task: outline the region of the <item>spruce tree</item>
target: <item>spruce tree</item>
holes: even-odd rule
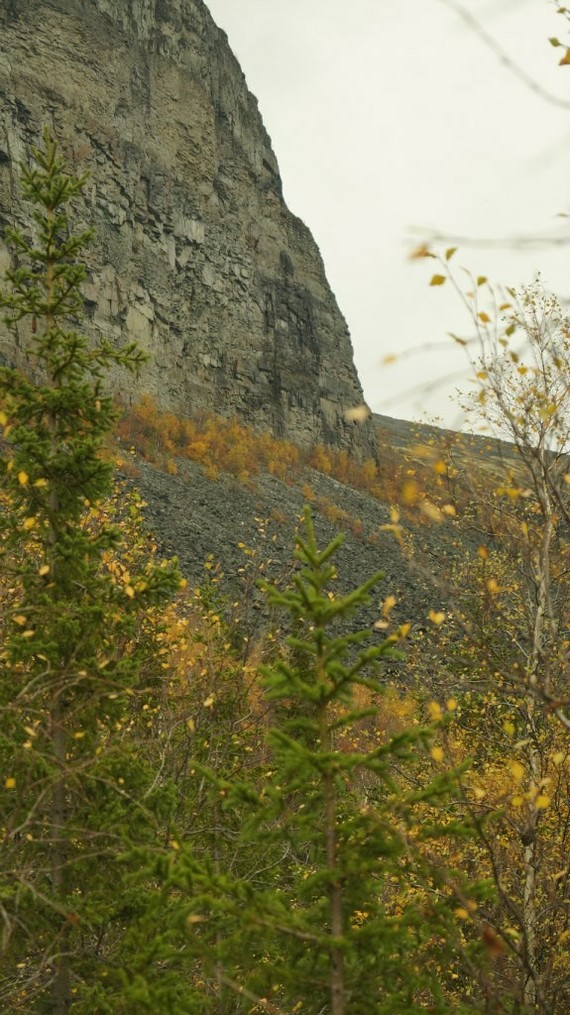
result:
[[[462,965],[461,935],[454,910],[478,894],[479,887],[466,885],[459,873],[433,861],[438,844],[469,829],[453,825],[446,807],[453,795],[454,773],[434,775],[429,745],[434,729],[416,725],[388,738],[378,733],[375,747],[364,743],[361,724],[373,722],[376,698],[381,692],[381,660],[398,654],[397,635],[369,643],[371,630],[351,630],[347,622],[382,576],[376,575],[344,597],[334,591],[334,557],[341,537],[319,551],[308,511],[303,536],[297,539],[298,574],[290,591],[267,586],[269,604],[289,610],[292,634],[273,665],[265,669],[265,690],[274,718],[265,770],[258,784],[224,781],[209,773],[224,812],[242,819],[241,847],[264,859],[252,873],[197,861],[195,850],[183,843],[158,870],[165,887],[156,911],[157,922],[170,923],[174,954],[194,955],[206,998],[203,1011],[221,1013],[260,1011],[336,1015],[387,1015],[475,1011],[478,1007],[461,994],[459,975],[452,981],[448,967]],[[358,693],[372,703],[358,707]]]
[[[112,400],[104,389],[104,372],[115,365],[136,371],[143,359],[133,344],[119,350],[106,340],[90,343],[75,327],[83,308],[81,285],[87,273],[78,259],[91,234],[69,232],[68,203],[80,194],[87,178],[67,175],[56,144],[46,130],[43,147],[32,151],[31,166],[22,166],[22,188],[33,209],[32,231],[6,230],[15,258],[0,297],[7,328],[16,331],[27,370],[0,367],[0,497],[0,555],[2,600],[0,674],[0,832],[2,844],[0,879],[1,952],[0,1003],[3,1011],[48,1013],[128,1011],[104,998],[120,988],[122,972],[115,953],[130,910],[138,903],[123,881],[118,858],[130,842],[152,839],[157,822],[149,789],[152,779],[122,734],[140,689],[140,651],[134,638],[141,613],[171,594],[180,581],[175,564],[149,565],[136,575],[108,566],[121,541],[120,530],[96,510],[111,490],[112,466],[102,454],[102,444],[116,420]]]

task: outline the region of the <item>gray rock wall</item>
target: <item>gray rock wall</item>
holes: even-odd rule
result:
[[[186,415],[205,408],[227,415],[235,413],[251,424],[303,444],[320,441],[370,454],[372,429],[344,421],[344,411],[363,402],[348,330],[329,287],[317,245],[307,227],[285,207],[277,162],[254,98],[224,34],[215,25],[202,0],[0,0],[0,224],[29,222],[29,213],[21,202],[17,165],[50,124],[72,169],[92,173],[73,227],[96,226],[96,239],[88,255],[90,275],[85,288],[89,328],[122,342],[134,339],[153,357],[136,384],[116,374],[114,385],[128,400],[149,391],[161,406]],[[0,270],[7,264],[7,251],[0,240]],[[19,329],[20,357],[24,355],[25,330]]]

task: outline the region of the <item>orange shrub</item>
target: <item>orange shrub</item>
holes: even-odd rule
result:
[[[202,465],[210,474],[221,469],[244,482],[264,469],[283,479],[294,480],[300,471],[301,459],[299,450],[289,442],[278,440],[267,434],[258,434],[234,417],[230,419],[206,413],[194,419],[179,418],[172,413],[159,411],[151,396],[145,394],[140,402],[124,413],[118,425],[118,434],[122,440],[134,446],[143,457],[159,462],[170,469],[173,456],[185,457]]]
[[[318,471],[330,476],[333,469],[333,465],[330,450],[319,444],[314,447],[310,453],[308,460],[308,465]]]
[[[304,464],[352,488],[364,491],[382,501],[401,504],[405,510],[414,506],[405,495],[410,485],[410,461],[403,452],[396,454],[384,440],[380,468],[372,458],[362,462],[352,459],[347,451],[335,451],[321,444],[302,454],[295,445],[266,433],[260,434],[238,420],[202,412],[192,419],[177,417],[173,412],[161,412],[150,395],[145,395],[138,403],[123,414],[118,427],[119,436],[143,456],[158,463],[169,472],[175,473],[175,457],[186,458],[201,465],[210,479],[216,479],[221,470],[246,483],[263,470],[290,484],[299,479]],[[429,463],[414,463],[414,488],[436,502],[444,493],[441,476],[436,474]],[[332,523],[351,527],[355,535],[361,535],[362,525],[359,519],[351,520],[347,514],[325,499],[319,506],[322,512]],[[306,483],[301,489],[307,501],[315,501],[315,493]]]

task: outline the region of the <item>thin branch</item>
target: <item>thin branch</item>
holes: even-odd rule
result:
[[[456,0],[440,0],[444,5],[456,13],[458,17],[462,19],[468,27],[494,55],[500,63],[504,66],[530,90],[536,95],[545,101],[562,109],[570,110],[570,102],[548,91],[505,51],[495,38],[487,31],[469,10]]]
[[[432,231],[418,226],[413,228],[413,232],[419,232],[423,237],[427,237],[426,242],[450,244],[464,247],[527,248],[550,246],[570,246],[570,234],[563,236],[516,235],[509,237],[477,237],[455,234],[442,231]]]

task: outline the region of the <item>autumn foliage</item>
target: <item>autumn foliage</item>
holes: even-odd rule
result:
[[[160,410],[150,395],[145,395],[137,404],[121,411],[117,429],[120,445],[115,457],[118,463],[136,478],[136,467],[131,464],[128,453],[129,448],[174,474],[185,459],[200,464],[208,478],[215,481],[221,471],[246,484],[254,483],[257,476],[267,472],[288,483],[300,483],[305,498],[333,524],[361,535],[363,521],[353,518],[329,497],[318,497],[305,477],[310,469],[330,477],[340,483],[398,507],[405,516],[416,524],[426,524],[456,513],[454,505],[465,503],[469,496],[460,480],[461,470],[454,464],[453,447],[447,440],[432,436],[426,441],[421,440],[404,451],[391,449],[387,435],[378,430],[379,454],[377,462],[372,459],[361,461],[342,450],[338,451],[320,444],[310,449],[300,449],[289,442],[255,430],[237,419],[204,413],[188,419]]]
[[[303,495],[330,521],[359,534],[363,522],[313,492],[311,469],[391,503],[391,522],[384,527],[403,547],[402,567],[433,582],[424,628],[394,622],[396,597],[378,573],[344,595],[338,592],[334,559],[342,537],[320,547],[309,508],[295,542],[293,564],[278,586],[261,582],[269,609],[255,630],[243,627],[253,580],[264,574],[264,563],[246,546],[241,602],[228,603],[214,559],[206,561],[204,582],[190,589],[145,529],[140,496],[110,478],[114,406],[104,391],[103,370],[113,361],[137,367],[139,354],[103,343],[95,350],[62,319],[80,311],[83,270],[74,260],[88,237],[71,238],[63,208],[85,182],[67,176],[48,134],[25,178],[46,246],[39,255],[18,232],[10,234],[25,265],[8,273],[9,290],[1,299],[10,325],[34,317],[30,354],[41,367],[39,381],[1,366],[0,572],[0,763],[1,1010],[19,1015],[139,1015],[156,1011],[169,1015],[422,1015],[566,1015],[570,1001],[570,808],[569,804],[570,592],[568,587],[570,326],[554,300],[535,291],[499,299],[482,275],[465,296],[481,344],[475,367],[475,411],[511,440],[508,450],[491,440],[480,468],[466,470],[461,438],[418,436],[417,444],[376,464],[319,446],[308,452],[222,417],[178,418],[145,398],[117,423],[121,454],[134,449],[174,473],[184,459],[199,463],[213,480],[221,469],[247,484],[264,472],[302,483]],[[424,524],[451,522],[455,544],[444,568],[427,552]],[[381,595],[376,622],[361,630],[353,617],[371,594]],[[450,277],[449,250],[431,283],[438,288]],[[525,358],[510,341],[515,335],[528,343]],[[403,679],[389,674],[396,659]]]
[[[299,474],[301,459],[299,450],[292,444],[274,438],[268,433],[257,433],[234,417],[229,419],[211,414],[203,414],[194,419],[184,418],[159,410],[151,396],[145,395],[138,404],[123,413],[118,425],[118,435],[123,443],[133,447],[150,460],[165,465],[169,471],[176,471],[176,457],[199,463],[209,478],[216,479],[219,471],[225,472],[246,483],[261,472],[265,471],[282,479],[288,479]]]

